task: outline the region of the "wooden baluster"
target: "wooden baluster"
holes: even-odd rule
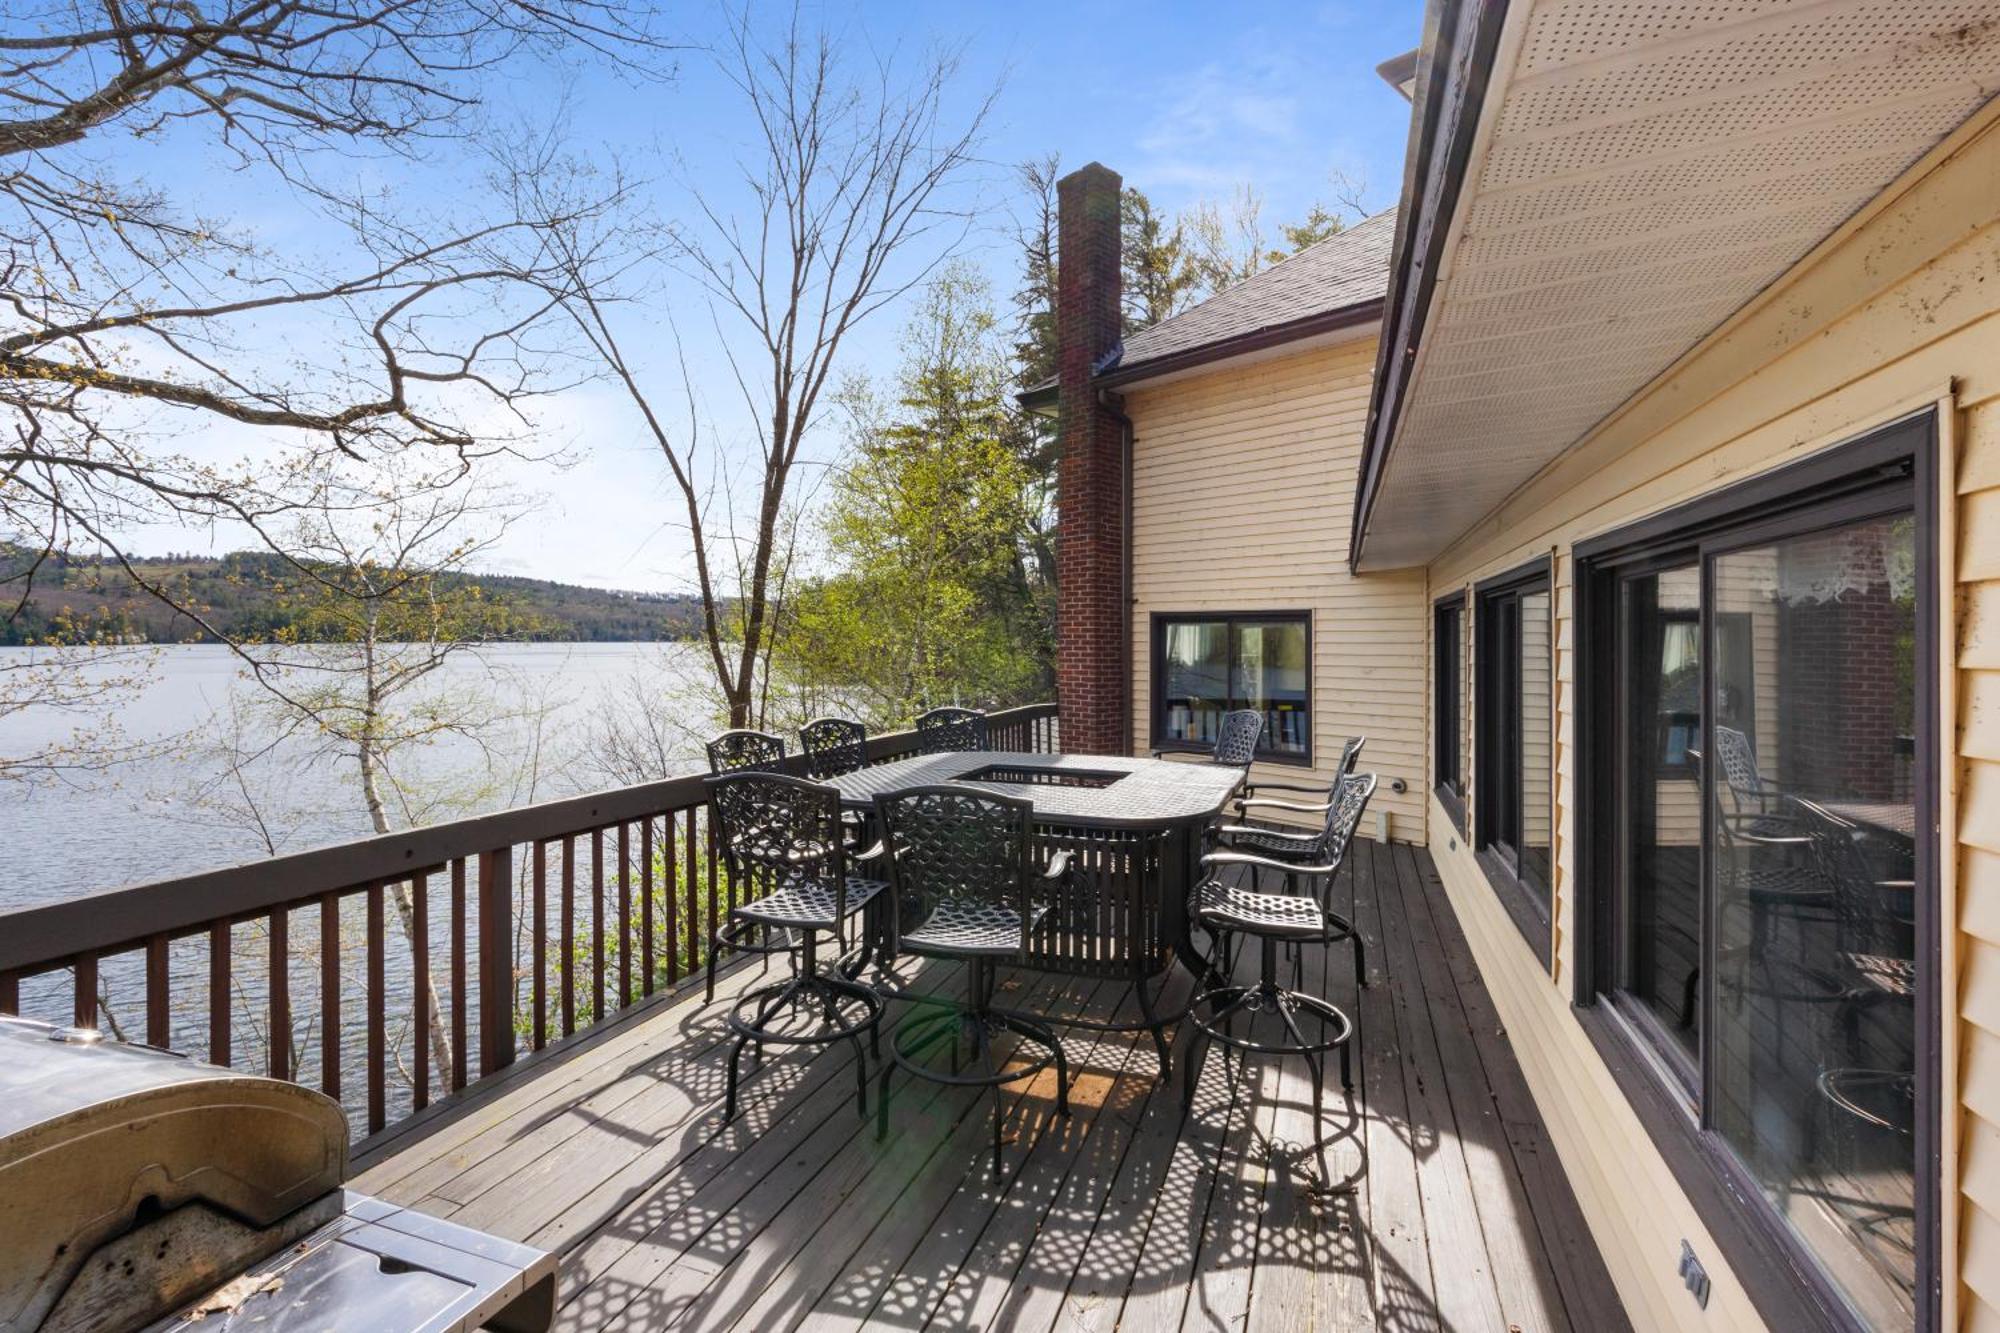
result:
[[[704,853],[709,902],[709,928],[711,943],[714,938],[718,924],[718,898],[729,894],[729,906],[733,907],[735,886],[732,882],[719,891],[717,868],[717,851],[713,816],[704,812],[701,822],[704,842]]]
[[[320,975],[322,1018],[321,1031],[322,1088],[327,1096],[339,1101],[341,1094],[341,1042],[342,1032],[340,956],[340,906],[338,894],[329,892],[320,898]]]
[[[451,897],[451,946],[453,1029],[451,1088],[455,1091],[462,1089],[467,1082],[467,1051],[468,1023],[466,998],[467,982],[466,947],[467,924],[466,915],[466,864],[463,857],[452,861],[450,869]]]
[[[687,888],[685,893],[686,909],[683,925],[690,946],[688,951],[690,972],[699,969],[711,937],[701,936],[698,942],[696,936],[699,929],[697,898],[698,866],[695,810],[691,807],[684,812],[685,834],[685,857]]]
[[[268,919],[268,954],[269,994],[267,1040],[268,1070],[271,1077],[290,1080],[291,1074],[291,1011],[289,989],[289,910],[281,906],[270,913]]]
[[[428,887],[429,871],[415,874],[411,879],[413,937],[411,942],[413,977],[412,997],[413,1005],[412,1034],[413,1056],[413,1110],[423,1110],[428,1104],[431,1065],[430,1014],[427,999],[430,971]]]
[[[208,1059],[211,1064],[227,1067],[231,1062],[232,1016],[233,1012],[231,992],[232,946],[231,928],[228,922],[215,922],[209,927],[209,1016]]]
[[[632,996],[630,969],[631,894],[629,825],[622,822],[617,827],[618,936],[617,943],[618,987],[618,1007],[622,1008],[630,1004]]]
[[[605,969],[603,847],[602,828],[590,830],[590,888],[592,919],[592,1023],[601,1022],[605,1015]]]
[[[0,1014],[19,1015],[19,979],[17,973],[10,971],[0,971]]]
[[[382,884],[373,884],[366,889],[367,983],[367,1098],[368,1133],[378,1133],[386,1123],[386,1005],[384,893]]]
[[[541,1050],[547,1042],[546,983],[545,979],[547,934],[546,911],[546,840],[534,843],[532,855],[532,1004],[533,1008],[532,1049]]]
[[[679,981],[681,949],[676,847],[677,836],[674,817],[670,811],[662,820],[663,846],[663,894],[666,911],[665,933],[667,956],[667,979],[670,986]]]
[[[74,965],[74,981],[72,1015],[73,1023],[80,1027],[93,1028],[97,1027],[98,994],[98,960],[95,954],[77,956]]]
[[[574,977],[575,949],[575,842],[573,837],[563,837],[563,862],[561,892],[561,934],[560,983],[563,1035],[568,1036],[575,1032]]]
[[[482,1077],[510,1066],[516,1058],[513,1021],[514,980],[512,948],[513,916],[512,845],[480,853],[479,954],[481,1051],[480,1072]]]
[[[171,1013],[168,941],[164,934],[156,934],[147,939],[146,952],[147,1001],[147,1043],[164,1049],[171,1046]]]
[[[649,816],[641,821],[640,862],[641,924],[640,928],[641,950],[642,994],[649,997],[654,993],[654,927],[653,894],[654,820]]]

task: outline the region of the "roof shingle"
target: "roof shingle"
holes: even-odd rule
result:
[[[1395,235],[1395,210],[1389,209],[1303,250],[1175,316],[1132,334],[1124,343],[1121,354],[1101,370],[1127,372],[1154,361],[1381,298],[1386,294]]]

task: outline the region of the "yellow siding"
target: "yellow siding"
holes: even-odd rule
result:
[[[1150,617],[1158,611],[1305,610],[1312,614],[1313,777],[1297,767],[1259,766],[1258,777],[1298,783],[1328,778],[1348,734],[1368,734],[1363,767],[1382,777],[1369,822],[1386,810],[1394,838],[1421,841],[1425,806],[1427,601],[1422,571],[1352,577],[1346,569],[1351,507],[1376,347],[1372,337],[1133,391],[1124,406],[1134,423],[1133,500],[1133,736],[1141,752],[1151,747]],[[1398,777],[1409,785],[1402,795],[1389,788]]]
[[[1438,867],[1622,1294],[1640,1326],[1714,1329],[1760,1327],[1753,1308],[1569,1010],[1574,901],[1572,705],[1575,681],[1569,598],[1570,544],[1801,456],[1955,392],[1957,409],[1944,424],[1946,478],[1956,477],[1956,597],[1944,600],[1944,650],[1947,735],[1961,738],[1946,783],[1946,837],[1956,825],[1957,858],[1946,857],[1945,907],[1958,918],[1946,941],[1946,1101],[1964,1112],[1947,1116],[1945,1227],[1948,1314],[1961,1328],[2000,1329],[2000,191],[2000,133],[1989,123],[1897,189],[1881,211],[1790,274],[1758,303],[1475,528],[1429,569],[1431,587],[1440,594],[1554,549],[1558,554],[1556,977],[1537,965],[1440,812],[1431,825]],[[1674,1277],[1680,1238],[1691,1239],[1716,1281],[1709,1309],[1700,1311]]]

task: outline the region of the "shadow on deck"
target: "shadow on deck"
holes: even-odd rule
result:
[[[1358,1028],[1355,1096],[1343,1099],[1330,1069],[1327,1120],[1347,1132],[1327,1149],[1332,1174],[1355,1180],[1353,1192],[1318,1201],[1310,1192],[1311,1091],[1300,1061],[1254,1060],[1232,1090],[1219,1055],[1203,1061],[1192,1120],[1182,1128],[1181,1036],[1173,1081],[1162,1084],[1150,1040],[1071,1030],[1072,1118],[1055,1117],[1052,1072],[1006,1093],[1009,1182],[992,1181],[987,1098],[899,1077],[887,1142],[857,1114],[849,1049],[777,1051],[750,1072],[738,1121],[719,1124],[726,1058],[723,1006],[680,1000],[621,1026],[370,1153],[356,1187],[564,1255],[559,1327],[577,1330],[828,1326],[1052,1328],[1622,1329],[1628,1324],[1425,852],[1358,842],[1350,863],[1372,985],[1356,994],[1343,948],[1309,953],[1307,985],[1355,1013]],[[1010,1004],[1133,1016],[1129,989],[1119,984],[1021,973],[1008,979]],[[955,989],[953,968],[912,969],[913,985]],[[1168,983],[1166,1004],[1185,1003],[1185,974]],[[728,979],[731,994],[757,974],[747,969]]]

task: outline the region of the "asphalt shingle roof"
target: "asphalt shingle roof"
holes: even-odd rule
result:
[[[1386,296],[1395,232],[1395,210],[1391,208],[1303,250],[1171,318],[1137,332],[1126,339],[1120,357],[1102,369],[1126,371],[1153,361]]]

